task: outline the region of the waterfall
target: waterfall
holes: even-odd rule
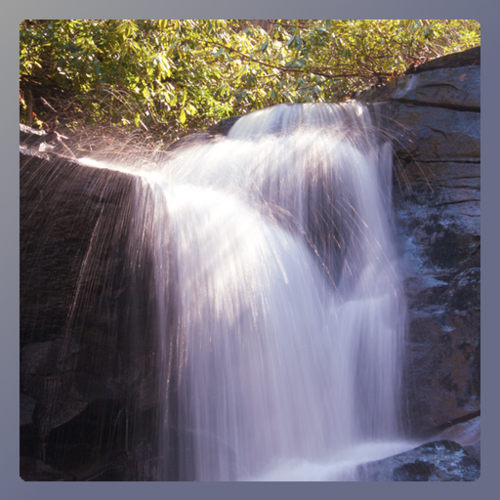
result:
[[[226,138],[192,144],[176,150],[168,160],[140,171],[130,232],[129,254],[138,254],[135,245],[147,246],[152,276],[149,290],[157,333],[156,356],[160,405],[156,437],[162,464],[157,479],[206,480],[356,480],[356,464],[402,451],[400,436],[400,368],[405,322],[405,303],[393,233],[391,190],[392,154],[390,145],[381,141],[371,123],[367,109],[358,103],[334,104],[279,105],[239,118]]]

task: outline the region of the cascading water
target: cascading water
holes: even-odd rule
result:
[[[155,298],[154,314],[159,337],[158,374],[162,399],[158,446],[164,462],[157,479],[210,480],[356,480],[355,465],[409,448],[399,441],[400,362],[405,323],[405,301],[401,287],[391,221],[391,147],[377,140],[366,109],[358,103],[341,104],[280,105],[239,118],[226,138],[180,149],[164,164],[141,173],[130,240],[148,246],[153,268],[151,297]],[[149,220],[146,237],[145,220]]]

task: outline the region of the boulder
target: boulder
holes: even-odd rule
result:
[[[20,161],[21,192],[20,217],[20,325],[21,453],[24,457],[21,472],[23,479],[67,477],[100,477],[96,462],[111,471],[108,457],[114,453],[122,456],[113,477],[130,477],[135,446],[150,439],[151,426],[142,425],[143,418],[150,422],[159,404],[156,381],[153,334],[138,338],[130,334],[137,320],[127,313],[132,309],[143,315],[149,300],[140,283],[130,275],[130,255],[127,251],[129,212],[133,200],[132,176],[120,172],[103,169],[90,169],[76,161],[56,155],[21,149]],[[102,444],[102,435],[109,435],[106,448]],[[131,291],[134,286],[138,287],[139,297]],[[67,450],[74,450],[68,458]],[[131,462],[125,467],[124,460]]]
[[[433,440],[450,440],[459,443],[467,452],[470,456],[479,462],[481,461],[480,454],[480,417],[476,417],[462,423],[459,423],[446,429]]]
[[[471,457],[464,448],[457,443],[447,440],[441,440],[427,443],[409,451],[384,459],[372,462],[359,466],[357,471],[359,479],[363,481],[476,481],[480,476],[480,467],[478,461]]]
[[[444,67],[450,68],[454,67],[475,66],[479,66],[481,61],[480,50],[480,46],[460,52],[450,54],[428,61],[416,67],[415,72],[420,72],[438,69]]]
[[[358,96],[357,99],[372,103],[383,102],[393,102],[450,109],[454,110],[480,112],[480,66],[461,66],[459,67],[443,67],[436,69],[421,70],[417,73],[402,76],[388,82],[385,87],[372,89]]]

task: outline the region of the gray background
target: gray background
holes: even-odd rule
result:
[[[494,148],[498,143],[498,98],[493,95],[499,84],[498,32],[498,7],[490,0],[420,0],[409,5],[398,0],[350,0],[343,2],[328,0],[248,0],[244,6],[232,0],[169,0],[157,3],[151,0],[111,2],[100,0],[86,0],[79,5],[59,0],[4,2],[1,30],[2,63],[1,93],[3,106],[1,135],[0,200],[1,237],[0,252],[0,382],[2,401],[0,413],[0,496],[5,499],[68,500],[115,498],[122,500],[162,498],[281,499],[352,498],[387,499],[478,498],[494,498],[498,473],[498,430],[495,418],[498,414],[499,338],[495,310],[499,308],[497,287],[499,266],[495,258],[498,246],[499,170]],[[19,23],[26,18],[43,19],[96,18],[296,18],[325,19],[329,18],[404,19],[414,18],[441,19],[477,19],[482,25],[482,140],[482,336],[482,477],[474,483],[215,483],[44,483],[23,482],[19,477],[19,381],[19,282],[19,248],[18,209],[19,205],[18,106],[18,64]]]

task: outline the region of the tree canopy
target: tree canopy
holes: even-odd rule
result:
[[[449,53],[480,45],[480,24],[472,20],[97,20],[24,20],[20,26],[20,62],[21,116],[26,122],[40,125],[51,111],[64,115],[67,126],[77,129],[84,124],[103,124],[148,130],[174,139],[189,130],[210,125],[223,119],[274,104],[288,102],[337,102],[349,98],[353,92],[375,85],[381,85],[403,73],[409,66]],[[46,106],[37,103],[43,96]]]

